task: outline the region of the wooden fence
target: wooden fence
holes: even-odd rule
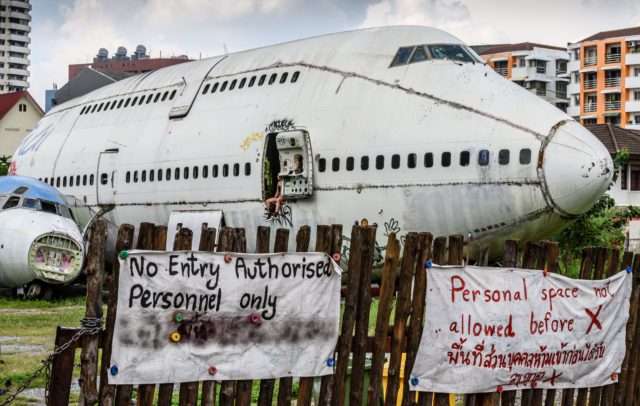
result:
[[[462,236],[440,237],[434,239],[430,233],[407,233],[402,245],[394,233],[389,235],[382,273],[374,333],[369,335],[372,300],[371,293],[373,260],[377,227],[353,225],[351,233],[341,329],[336,351],[335,374],[318,378],[282,378],[278,380],[244,381],[209,381],[175,384],[139,385],[136,393],[132,385],[110,386],[107,380],[117,302],[119,270],[117,264],[109,276],[110,291],[105,329],[101,335],[84,338],[81,343],[63,352],[54,362],[49,388],[48,405],[68,405],[75,351],[81,347],[81,387],[80,404],[131,405],[133,396],[137,405],[170,405],[176,389],[180,405],[251,405],[252,388],[259,388],[258,405],[292,405],[294,381],[298,382],[297,405],[312,404],[314,381],[320,381],[315,403],[323,405],[362,405],[395,405],[401,396],[403,405],[449,405],[449,394],[409,392],[408,378],[416,357],[425,316],[426,277],[424,269],[426,259],[443,266],[463,264],[465,248]],[[463,396],[464,405],[526,405],[630,406],[639,404],[640,327],[638,323],[639,290],[637,276],[634,282],[627,333],[627,349],[618,383],[602,387],[563,390],[561,394],[554,390],[529,389]],[[92,225],[87,267],[87,317],[102,317],[101,284],[104,267],[105,223],[101,219]],[[518,241],[508,240],[505,244],[502,266],[558,271],[558,244],[553,242],[527,243],[521,253]],[[588,248],[583,253],[580,277],[584,279],[601,279],[632,266],[635,275],[640,275],[640,256],[601,248]],[[133,248],[165,250],[167,227],[143,223],[139,226],[137,244],[133,245],[134,227],[129,225],[120,226],[115,253]],[[296,251],[313,250],[332,254],[341,252],[343,230],[341,225],[317,226],[314,247],[310,247],[311,228],[302,226],[295,235]],[[199,246],[200,251],[245,252],[247,237],[244,229],[223,227],[218,234],[215,229],[204,228]],[[269,253],[270,227],[257,227],[256,252]],[[176,233],[174,250],[187,250],[191,247],[192,231],[183,228]],[[277,229],[273,252],[286,252],[291,236],[289,229]],[[61,346],[73,335],[74,329],[59,328],[55,346]],[[480,249],[478,257],[470,262],[486,266],[486,250]],[[387,389],[383,394],[383,369],[388,358]],[[365,363],[368,353],[370,357],[369,381],[365,387]],[[388,324],[394,310],[393,325]],[[100,364],[98,348],[102,348]],[[406,358],[401,371],[403,353]]]

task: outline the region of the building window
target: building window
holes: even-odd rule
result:
[[[384,169],[384,156],[382,155],[378,155],[376,158],[376,169],[380,170]]]
[[[628,188],[628,178],[627,174],[628,172],[628,165],[623,165],[620,170],[620,178],[621,190],[627,190]]]
[[[484,149],[485,150],[480,150],[478,156],[478,162],[479,166],[486,166],[489,164],[489,160],[490,154],[488,150]]]
[[[425,168],[429,168],[433,167],[433,153],[428,152],[430,153],[425,153],[424,158],[424,166]]]
[[[522,149],[520,152],[519,160],[520,164],[525,165],[530,163],[531,161],[531,150],[529,149]]]
[[[449,167],[451,163],[451,153],[449,152],[443,152],[441,155],[441,165],[444,167]]]
[[[367,156],[363,156],[362,155],[360,164],[361,170],[368,170],[369,166],[369,157]]]
[[[635,191],[636,191],[640,190],[640,165],[630,165],[630,190]]]
[[[468,166],[470,161],[470,152],[468,151],[462,151],[460,154],[460,165],[463,166]]]
[[[336,157],[332,159],[332,171],[336,172],[339,171],[340,167],[340,159]]]
[[[503,149],[499,151],[499,153],[498,160],[500,165],[505,165],[509,164],[510,158],[510,151],[506,149]]]
[[[417,155],[414,153],[409,153],[407,157],[407,164],[408,168],[415,168],[417,163]]]
[[[319,172],[324,172],[326,169],[326,159],[324,158],[320,158],[318,161],[318,168]]]
[[[22,112],[26,112],[27,110],[27,105],[23,103],[19,104],[19,111]]]

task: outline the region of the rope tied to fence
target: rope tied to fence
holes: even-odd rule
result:
[[[103,331],[104,317],[83,317],[80,321],[80,327],[76,333],[66,342],[55,349],[48,357],[41,361],[42,365],[35,370],[10,396],[0,403],[0,406],[6,406],[12,403],[21,393],[25,391],[34,380],[44,372],[45,374],[45,401],[48,405],[48,393],[50,373],[50,369],[53,362],[58,355],[65,351],[76,341],[85,336],[90,336],[98,334]]]

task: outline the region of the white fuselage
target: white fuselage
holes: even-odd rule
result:
[[[605,148],[593,136],[564,113],[480,63],[463,63],[442,59],[389,67],[399,47],[422,44],[462,44],[458,39],[442,31],[421,27],[387,27],[324,36],[173,66],[118,82],[58,106],[46,115],[13,156],[16,173],[43,179],[74,199],[77,206],[116,205],[107,217],[113,224],[149,222],[166,224],[170,213],[177,210],[222,210],[227,225],[252,229],[259,225],[290,226],[351,223],[364,218],[379,225],[378,242],[383,246],[389,232],[429,231],[437,235],[463,234],[482,244],[495,244],[506,237],[530,240],[550,237],[591,206],[602,194],[610,181],[612,162]],[[287,218],[274,217],[266,220],[263,190],[263,157],[268,134],[303,128],[309,135],[313,159],[313,196],[289,202]],[[509,150],[508,163],[504,163],[500,150]],[[368,169],[361,169],[362,157],[368,157]],[[450,164],[446,166],[446,153],[450,153]],[[174,179],[178,167],[181,179]]]

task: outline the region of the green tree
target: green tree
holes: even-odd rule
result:
[[[7,175],[9,168],[9,167],[11,156],[2,155],[4,156],[0,156],[0,176],[2,176]]]

